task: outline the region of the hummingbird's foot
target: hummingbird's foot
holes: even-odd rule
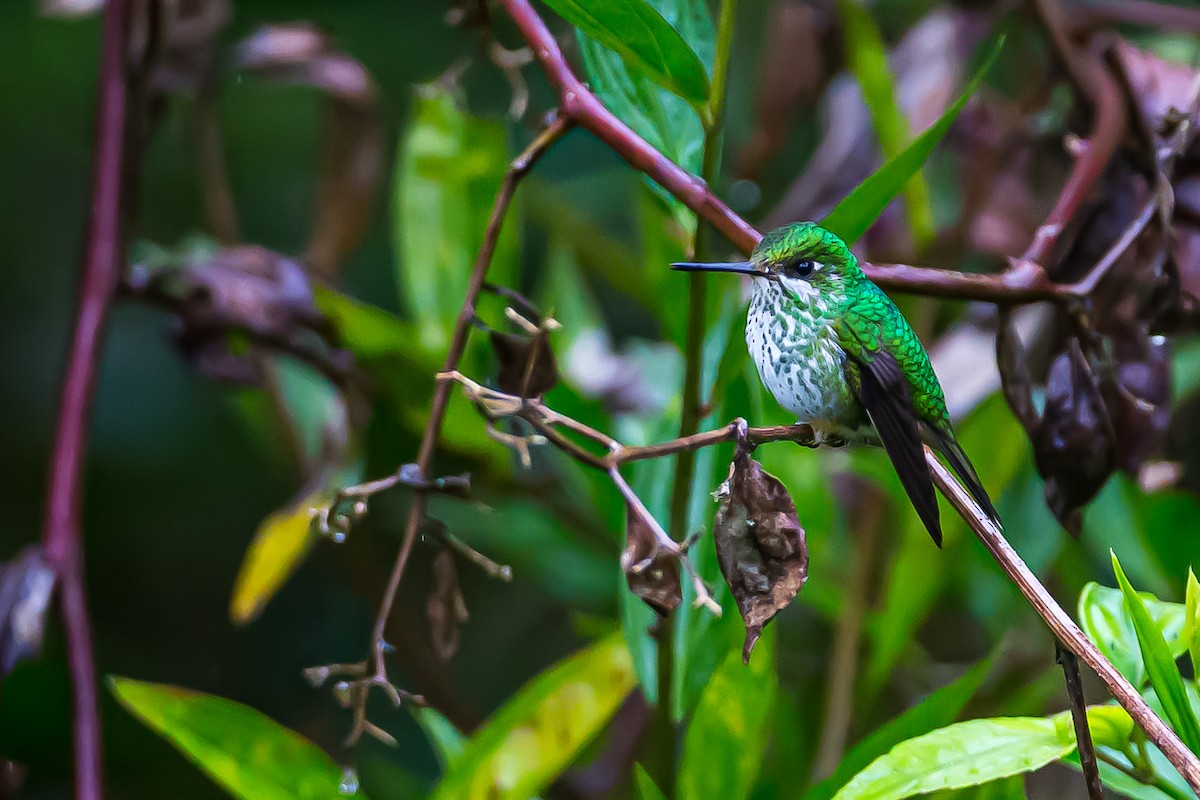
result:
[[[843,447],[849,443],[848,437],[842,432],[834,428],[809,422],[800,424],[808,424],[814,433],[811,443],[799,442],[804,446],[814,449],[822,446],[833,447]]]

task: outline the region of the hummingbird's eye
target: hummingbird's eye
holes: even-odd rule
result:
[[[789,263],[785,268],[785,272],[789,277],[806,278],[812,275],[816,267],[816,262],[810,259],[798,259]]]

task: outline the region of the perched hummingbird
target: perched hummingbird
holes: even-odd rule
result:
[[[936,495],[922,445],[926,442],[945,459],[983,510],[999,524],[997,513],[952,428],[941,387],[924,347],[893,301],[864,274],[844,240],[813,222],[785,225],[766,234],[745,263],[674,263],[676,270],[733,272],[752,276],[753,293],[747,319],[746,343],[762,380],[779,404],[813,427],[818,442],[838,446],[850,443],[883,445],[917,513],[939,547],[942,539]]]

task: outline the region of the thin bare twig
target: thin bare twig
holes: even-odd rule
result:
[[[1103,800],[1104,794],[1097,763],[1097,755],[1088,722],[1085,697],[1077,657],[1058,640],[1055,641],[1056,660],[1063,669],[1071,710],[1072,720],[1077,742],[1077,750],[1090,800]]]
[[[125,71],[129,14],[126,0],[110,0],[105,9],[93,173],[91,212],[82,271],[78,311],[64,379],[49,472],[42,541],[48,563],[55,569],[61,588],[60,601],[74,705],[74,743],[75,797],[79,800],[99,800],[103,794],[101,729],[96,692],[96,674],[83,575],[81,507],[83,467],[87,444],[90,410],[108,315],[119,272],[128,90]]]
[[[486,279],[504,221],[516,187],[538,160],[575,124],[568,117],[555,117],[524,151],[512,161],[498,191],[480,250],[477,256],[448,350],[443,371],[454,371],[465,349],[478,298]],[[388,650],[385,633],[401,580],[425,517],[426,493],[419,491],[413,494],[401,545],[391,571],[373,626],[369,659],[370,675],[360,681],[364,689],[355,694],[355,725],[347,742],[352,743],[369,730],[364,716],[369,687],[380,686],[390,693],[396,691],[388,677],[385,655]],[[424,479],[429,470],[450,397],[450,384],[442,382],[436,386],[416,462],[416,478]],[[385,488],[395,485],[385,478],[378,483]]]
[[[1008,542],[999,528],[979,507],[927,446],[926,458],[936,485],[988,550],[992,556],[1063,645],[1090,667],[1102,680],[1116,699],[1194,790],[1200,794],[1200,760],[1147,704],[1141,695],[1099,651],[1043,586]]]

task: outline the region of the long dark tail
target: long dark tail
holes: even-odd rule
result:
[[[941,454],[975,501],[998,527],[1002,527],[999,516],[989,496],[983,486],[975,469],[964,451],[953,435],[926,426],[931,446]]]

